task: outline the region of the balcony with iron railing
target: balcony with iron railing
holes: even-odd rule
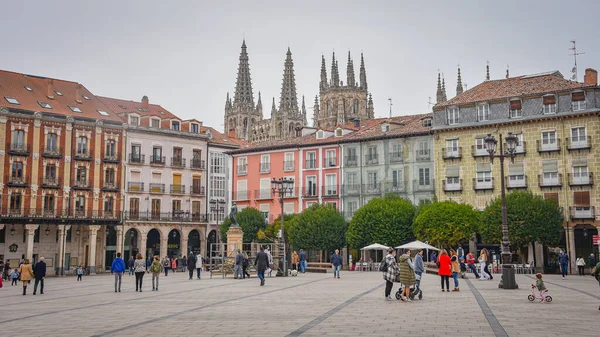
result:
[[[358,157],[356,156],[348,156],[344,157],[344,165],[347,167],[356,167],[358,164]]]
[[[476,158],[477,157],[485,157],[490,155],[486,148],[479,147],[476,145],[472,145],[471,147],[471,151],[472,157]]]
[[[448,182],[448,180],[444,180],[442,181],[443,185],[443,191],[447,193],[450,192],[461,192],[463,189],[463,179],[458,179],[458,181],[454,180],[452,182]]]
[[[186,158],[178,157],[172,157],[171,160],[171,167],[178,168],[185,168],[186,166]]]
[[[136,155],[130,154],[129,157],[129,161],[127,161],[131,164],[144,164],[145,162],[145,156],[144,154]]]
[[[42,188],[60,188],[61,182],[61,181],[59,178],[55,177],[46,177],[44,178],[43,179],[41,185]]]
[[[309,159],[305,161],[305,169],[316,169],[316,159]]]
[[[106,163],[118,163],[120,162],[120,158],[118,154],[114,153],[110,154],[107,154],[105,153],[103,160]]]
[[[61,148],[54,146],[48,146],[44,148],[42,153],[42,157],[47,158],[59,159],[63,157],[62,150]]]
[[[375,165],[379,163],[378,158],[378,154],[376,153],[371,153],[373,154],[369,154],[365,155],[365,164],[368,165]]]
[[[362,188],[362,193],[365,195],[380,195],[381,193],[381,183],[377,182],[378,183],[368,183],[363,185]]]
[[[335,157],[328,157],[323,159],[323,168],[333,168],[337,166],[337,158]]]
[[[359,184],[343,184],[342,187],[342,195],[345,196],[351,196],[360,195],[361,191],[361,185]]]
[[[284,161],[284,172],[293,172],[295,169],[295,163],[292,159],[291,161]]]
[[[107,192],[118,192],[119,190],[119,185],[118,183],[113,181],[114,182],[103,182],[103,184],[101,190]]]
[[[132,192],[136,193],[143,192],[144,190],[144,182],[128,182],[128,192]]]
[[[192,187],[190,193],[191,195],[196,196],[204,196],[206,195],[205,186],[200,186],[192,185]]]
[[[302,194],[303,198],[316,198],[318,197],[317,190],[316,186],[314,185],[310,187],[303,187],[303,192]]]
[[[568,175],[569,185],[573,187],[574,186],[592,186],[594,182],[593,177],[593,173],[569,173]]]
[[[337,185],[329,185],[325,186],[322,186],[322,196],[325,197],[331,198],[332,197],[338,197],[339,195],[339,186]]]
[[[542,140],[536,140],[537,149],[538,153],[542,153],[545,152],[549,153],[554,152],[560,152],[561,150],[561,146],[560,139],[555,139],[555,142],[551,142],[543,143]]]
[[[185,194],[185,185],[179,184],[171,184],[170,187],[170,193],[173,194]]]
[[[63,221],[67,219],[88,220],[100,220],[104,219],[113,220],[117,220],[121,218],[122,214],[113,210],[105,210],[77,209],[71,209],[57,210],[50,208],[45,208],[41,207],[39,208],[4,208],[0,209],[0,218],[11,218],[16,220],[19,218],[26,221],[36,218],[44,218],[51,221],[53,219],[59,219]]]
[[[268,189],[263,189],[255,190],[254,193],[254,199],[257,200],[268,200],[273,198],[272,194],[272,190],[270,188]]]
[[[91,161],[93,157],[93,151],[86,149],[77,149],[77,150],[75,153],[74,158],[75,160],[86,161]]]
[[[403,152],[399,151],[389,152],[389,159],[390,163],[402,163],[404,159],[403,156]]]
[[[419,161],[429,161],[431,158],[431,151],[428,149],[424,150],[418,149],[420,150],[416,150],[416,160]]]
[[[8,147],[8,154],[12,155],[27,156],[30,154],[30,146],[29,144],[19,143],[10,143]]]
[[[525,175],[513,175],[505,177],[505,182],[507,190],[508,189],[525,189],[528,187],[527,180],[527,176]]]
[[[385,183],[384,190],[385,193],[399,194],[407,192],[406,191],[406,185],[404,181],[389,181]]]
[[[473,178],[473,190],[476,191],[480,191],[493,190],[494,188],[494,179],[493,177],[488,179],[483,179]]]
[[[234,199],[234,201],[245,201],[250,200],[250,191],[248,190],[238,190],[233,193]]]
[[[270,173],[270,162],[261,162],[260,165],[260,172],[261,174]]]
[[[150,165],[161,165],[161,166],[166,164],[166,157],[164,156],[159,156],[151,155],[150,158]]]
[[[586,136],[583,136],[579,137],[568,137],[565,139],[566,143],[566,147],[568,151],[587,150],[591,149],[592,142],[590,136],[584,137]]]
[[[197,159],[191,159],[190,163],[190,167],[193,169],[205,170],[206,168],[205,160]]]
[[[414,179],[413,182],[413,191],[418,192],[429,192],[434,190],[434,179]]]
[[[571,219],[574,220],[595,220],[595,207],[593,206],[571,206],[573,207],[569,207],[569,214]]]
[[[515,148],[515,155],[526,155],[526,141],[519,141],[517,146]],[[508,147],[506,143],[504,143],[504,149],[507,149]]]
[[[21,176],[10,175],[8,179],[8,181],[7,186],[12,187],[26,187],[28,184],[26,178],[27,177]]]
[[[462,147],[459,147],[455,148],[442,148],[442,156],[443,160],[447,160],[460,159],[462,158]]]
[[[149,192],[152,193],[165,193],[165,184],[159,183],[150,183],[149,186]]]
[[[87,179],[83,180],[79,180],[75,179],[76,180],[73,180],[72,188],[81,190],[84,189],[91,189],[91,187],[89,182]]]
[[[562,174],[559,173],[555,175],[557,176],[546,176],[546,177],[542,174],[538,175],[538,186],[541,188],[545,188],[562,187]]]
[[[129,210],[124,212],[123,213],[123,220],[142,221],[149,221],[172,222],[178,223],[183,222],[201,222],[206,221],[205,214],[199,213],[182,212],[178,211],[164,212],[144,211],[134,210]]]

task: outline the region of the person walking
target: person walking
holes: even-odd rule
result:
[[[241,252],[242,251],[238,249],[237,252],[237,254],[235,258],[235,266],[234,279],[242,279],[244,276],[242,272],[243,256]]]
[[[577,257],[576,264],[578,268],[578,271],[580,276],[584,276],[585,272],[584,271],[586,265],[585,260],[581,257],[579,257],[578,259]]]
[[[171,260],[171,266],[170,266],[173,273],[175,273],[177,268],[177,257],[174,256]]]
[[[182,272],[184,272],[187,268],[187,261],[188,261],[186,257],[187,256],[183,256],[181,260]]]
[[[490,275],[487,273],[486,266],[487,258],[485,249],[482,249],[479,256],[478,260],[480,264],[481,274],[481,278],[480,276],[479,280],[488,280],[490,279]]]
[[[150,271],[152,274],[152,291],[158,291],[159,281],[159,277],[162,271],[163,267],[162,263],[160,262],[159,257],[160,256],[156,255],[150,267]]]
[[[459,282],[458,278],[460,271],[459,259],[457,253],[452,249],[450,250],[451,262],[451,271],[454,282],[454,287],[453,292],[457,292],[460,291],[459,286]]]
[[[592,252],[588,258],[588,261],[587,261],[591,271],[594,270],[595,267],[597,263],[596,259],[593,253]]]
[[[129,272],[129,276],[134,275],[134,264],[135,260],[133,256],[132,255],[128,261]]]
[[[386,282],[385,293],[385,300],[389,301],[393,300],[391,296],[391,292],[393,287],[393,283],[396,282],[396,279],[400,272],[396,260],[396,252],[394,248],[389,248],[388,253],[385,258],[385,270],[383,270],[383,278]]]
[[[33,272],[35,276],[34,288],[33,295],[36,295],[38,284],[39,283],[41,283],[40,292],[40,294],[44,294],[44,280],[46,273],[46,265],[44,257],[40,257],[38,262],[36,263],[34,269],[33,267]]]
[[[142,289],[143,277],[146,271],[145,262],[141,253],[136,254],[136,259],[134,262],[134,271],[136,279],[136,292],[142,292]]]
[[[82,281],[82,277],[84,273],[84,270],[82,266],[81,265],[79,266],[78,267],[76,271],[77,275],[77,281]]]
[[[593,269],[592,274],[598,282],[598,283],[600,287],[600,262],[598,262]],[[599,309],[600,311],[600,306]]]
[[[17,285],[19,278],[19,272],[17,268],[15,268],[13,272],[12,270],[11,277],[12,281],[11,282],[11,286],[13,285]]]
[[[22,264],[19,267],[18,274],[19,272],[21,283],[22,281],[23,289],[23,295],[26,295],[26,290],[28,285],[31,281],[31,278],[35,276],[34,275],[32,267],[29,261],[29,259],[24,259]]]
[[[466,256],[466,260],[467,266],[473,273],[476,279],[479,279],[480,277],[477,271],[477,269],[475,265],[475,260],[473,255],[470,251]]]
[[[292,269],[294,270],[298,270],[299,258],[299,256],[296,251],[293,251],[292,256]]]
[[[149,272],[150,266],[152,262],[151,258],[150,257],[149,255],[146,260],[146,272]]]
[[[424,267],[424,263],[422,255],[423,255],[423,250],[419,249],[416,254],[414,260],[414,268],[416,284],[417,288],[419,288],[422,275],[425,271]]]
[[[203,268],[203,264],[202,257],[200,254],[197,254],[196,257],[195,265],[197,273],[197,279],[201,279],[201,272]]]
[[[193,276],[195,268],[195,257],[192,252],[192,254],[190,254],[185,264],[188,270],[189,274],[189,280],[193,280]]]
[[[493,264],[493,257],[485,247],[483,250],[485,252],[486,260],[486,273],[488,273],[490,281],[491,280],[493,280],[494,267]]]
[[[431,255],[430,253],[430,260],[428,261],[433,262],[437,262],[437,253],[435,251],[432,251]]]
[[[333,254],[331,258],[331,262],[333,270],[334,276],[333,275],[334,279],[335,279],[337,275],[338,280],[340,277],[340,271],[342,264],[343,261],[341,256],[339,253],[339,249],[336,249],[334,254]]]
[[[126,268],[124,261],[121,257],[121,253],[119,252],[115,255],[117,256],[113,261],[111,265],[110,271],[115,277],[115,292],[121,292],[121,288],[122,276],[125,272]]]
[[[307,265],[307,258],[306,253],[302,250],[304,249],[300,249],[299,259],[300,265],[300,272],[305,273]]]
[[[254,262],[254,264],[257,270],[258,277],[260,280],[260,286],[264,286],[265,282],[265,278],[264,275],[266,270],[269,266],[269,257],[266,252],[265,254],[264,247],[260,246],[260,252],[258,253]]]
[[[247,271],[247,269],[249,265],[249,260],[248,256],[244,251],[243,256],[242,268],[243,276],[244,280],[246,277],[250,278],[250,274]]]
[[[566,279],[568,274],[569,255],[567,254],[562,250],[560,250],[560,252],[558,256],[558,260],[560,267],[563,280],[564,279]]]
[[[406,249],[404,254],[400,256],[398,265],[400,270],[400,281],[403,287],[404,287],[401,294],[400,298],[404,301],[410,301],[410,287],[416,284],[414,269],[414,265],[411,259],[411,253],[410,249]]]
[[[451,260],[446,250],[442,249],[438,258],[437,265],[438,263],[438,275],[440,276],[442,292],[446,291],[449,292],[449,278],[451,275]],[[446,290],[444,290],[444,283],[446,286]]]
[[[171,262],[168,256],[165,256],[163,260],[162,259],[162,264],[165,274],[165,276],[168,276],[168,272],[171,265]]]

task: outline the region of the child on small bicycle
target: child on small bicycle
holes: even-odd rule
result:
[[[545,301],[547,289],[544,284],[541,273],[537,273],[536,276],[536,286],[540,293],[541,298],[541,302],[543,302]]]

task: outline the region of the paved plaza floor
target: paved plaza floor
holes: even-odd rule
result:
[[[424,299],[411,302],[383,301],[384,283],[380,272],[342,272],[342,279],[333,279],[332,274],[302,274],[297,277],[267,278],[265,287],[260,287],[257,279],[238,280],[217,278],[209,279],[206,272],[201,280],[187,280],[187,273],[170,273],[168,277],[161,276],[160,292],[151,292],[151,276],[144,276],[144,292],[135,293],[134,277],[125,275],[122,293],[114,293],[113,277],[109,275],[86,276],[78,283],[75,277],[46,279],[45,294],[32,296],[33,284],[29,287],[27,296],[21,296],[22,287],[5,283],[0,292],[0,331],[7,336],[283,336],[535,336],[599,336],[600,306],[600,288],[592,277],[570,276],[566,281],[555,275],[544,276],[554,301],[550,304],[530,303],[527,299],[533,279],[529,276],[517,275],[520,290],[502,290],[497,288],[497,281],[461,280],[460,293],[441,293],[438,276],[426,275],[422,283]]]

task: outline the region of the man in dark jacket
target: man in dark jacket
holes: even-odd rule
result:
[[[306,254],[301,248],[299,256],[300,266],[300,272],[304,273],[306,269],[306,265],[307,261],[306,256]]]
[[[234,278],[236,279],[240,279],[244,278],[244,276],[242,270],[243,260],[243,256],[240,250],[238,248],[237,253],[237,254],[235,258],[235,269]]]
[[[337,275],[338,280],[340,277],[340,271],[342,264],[342,258],[339,254],[339,251],[340,250],[336,249],[334,254],[332,255],[331,260],[333,270],[335,279]]]
[[[259,252],[256,257],[254,264],[257,270],[258,277],[261,281],[260,286],[264,286],[265,283],[264,274],[266,270],[269,266],[269,259],[268,255],[264,252],[264,247],[261,247]]]
[[[46,264],[44,261],[44,257],[40,257],[33,270],[35,277],[34,290],[33,295],[36,295],[38,284],[39,283],[41,283],[40,294],[44,294],[44,280],[46,273]]]
[[[193,278],[193,273],[195,269],[195,257],[193,253],[191,255],[190,253],[187,259],[187,264],[186,264],[189,274],[189,280],[192,280]]]
[[[135,261],[133,257],[133,256],[128,260],[129,274],[130,276],[133,275],[134,265],[134,261]]]

